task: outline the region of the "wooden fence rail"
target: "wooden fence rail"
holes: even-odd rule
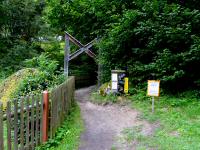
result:
[[[6,111],[3,111],[2,103],[0,103],[0,150],[34,150],[36,146],[46,141],[43,139],[44,135],[44,128],[48,129],[47,130],[47,137],[53,138],[57,129],[62,123],[69,110],[74,99],[75,83],[74,77],[69,77],[69,79],[65,82],[54,89],[49,93],[49,97],[47,100],[49,103],[48,107],[44,101],[44,95],[40,94],[41,95],[32,95],[13,100],[7,102],[7,106]],[[45,125],[44,120],[47,119],[47,123]],[[46,114],[45,112],[50,112]]]

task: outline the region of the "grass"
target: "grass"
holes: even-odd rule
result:
[[[140,92],[130,97],[132,101],[132,106],[137,109],[144,113],[140,116],[142,119],[146,119],[151,122],[159,122],[160,126],[155,132],[153,136],[148,137],[144,137],[138,136],[143,140],[139,140],[138,149],[155,148],[161,150],[195,150],[200,149],[200,110],[200,102],[195,98],[191,96],[162,96],[155,101],[155,113],[151,114],[151,99],[146,96],[145,92]],[[135,140],[138,140],[137,136]]]
[[[68,116],[67,117],[65,121],[62,125],[62,127],[60,127],[56,133],[56,137],[54,139],[50,139],[47,143],[36,148],[36,150],[77,150],[80,142],[80,136],[83,130],[84,130],[83,121],[81,117],[79,105],[76,105],[75,106],[71,112],[72,113]]]

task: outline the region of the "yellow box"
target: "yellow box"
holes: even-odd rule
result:
[[[124,87],[124,93],[127,94],[128,94],[128,78],[127,77],[123,79],[125,80]]]

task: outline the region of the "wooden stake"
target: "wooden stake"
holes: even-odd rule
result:
[[[42,137],[42,142],[46,142],[48,139],[48,121],[49,113],[48,115],[49,109],[49,96],[48,91],[44,91],[43,94],[43,102],[44,100],[43,107],[43,118],[42,116],[43,121],[42,130],[43,130]]]

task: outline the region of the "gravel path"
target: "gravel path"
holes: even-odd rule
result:
[[[142,132],[147,135],[152,133],[155,127],[147,122],[145,121],[138,120],[137,116],[138,116],[139,113],[135,110],[131,109],[130,108],[126,106],[110,105],[103,106],[94,104],[89,101],[90,94],[92,90],[95,87],[90,87],[88,88],[84,88],[76,91],[76,100],[78,100],[79,105],[81,109],[82,116],[84,121],[86,130],[85,131],[82,135],[81,138],[81,143],[79,149],[80,150],[110,150],[115,147],[115,149],[124,150],[134,150],[135,148],[135,144],[137,144],[133,142],[130,146],[130,143],[129,145],[125,142],[119,142],[119,140],[118,140],[121,135],[121,130],[122,132],[125,128],[129,128],[135,126],[142,125],[144,129],[143,130]]]

